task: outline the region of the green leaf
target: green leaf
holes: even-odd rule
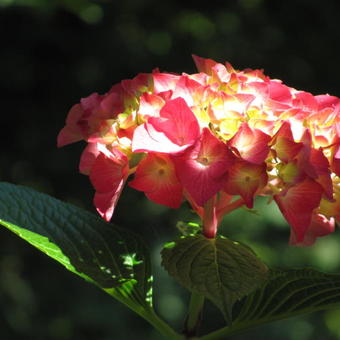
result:
[[[232,325],[213,332],[200,338],[203,340],[215,340],[224,339],[238,332],[266,323],[308,313],[327,309],[340,307],[340,274],[325,274],[312,269],[298,269],[296,270],[272,270],[270,271],[268,280],[264,282],[262,286],[249,295],[245,297],[235,304],[233,311],[234,316]]]
[[[176,227],[180,232],[181,234],[185,236],[194,235],[200,232],[201,231],[201,227],[199,224],[192,222],[188,222],[178,221],[176,225]]]
[[[31,189],[6,183],[0,183],[0,224],[4,226],[52,258],[64,265],[67,269],[102,288],[108,293],[127,305],[145,318],[145,312],[151,309],[152,297],[152,279],[148,251],[142,240],[135,234],[106,222],[94,215],[77,207],[62,202],[49,196],[35,191]]]
[[[192,236],[183,237],[174,242],[166,244],[162,251],[162,263],[166,270],[174,277],[185,287],[191,291],[204,296],[212,301],[223,313],[228,323],[231,323],[231,312],[233,304],[239,299],[256,289],[267,277],[267,267],[250,251],[238,243],[229,240],[220,236],[215,239],[208,239],[201,235],[190,235]]]
[[[260,324],[283,319],[294,316],[340,306],[340,274],[325,274],[312,269],[300,269],[298,270],[277,270],[271,271],[269,280],[261,287],[235,305],[235,312],[237,315],[233,327],[241,329]]]

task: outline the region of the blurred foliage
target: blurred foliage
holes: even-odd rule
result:
[[[164,71],[192,73],[195,69],[190,54],[231,62],[237,68],[263,68],[269,76],[281,79],[290,86],[314,92],[340,95],[338,58],[340,33],[338,26],[339,1],[333,0],[324,2],[301,0],[291,1],[238,0],[218,3],[144,0],[111,1],[69,0],[0,0],[0,28],[2,35],[0,62],[0,83],[2,122],[0,165],[0,180],[27,185],[93,211],[92,202],[93,191],[87,177],[77,174],[79,156],[84,144],[80,143],[57,150],[56,135],[63,126],[68,109],[81,98],[95,91],[102,93],[108,90],[112,84],[141,72],[149,72],[157,66]],[[66,271],[62,267],[6,231],[0,229],[0,319],[1,339],[95,340],[118,339],[159,339],[158,334],[141,319],[102,293]],[[266,200],[258,200],[255,213],[242,209],[225,218],[221,231],[224,235],[249,245],[269,264],[276,267],[293,267],[310,266],[323,271],[340,272],[340,241],[338,232],[319,240],[313,248],[295,248],[288,246],[289,228],[273,203],[267,206]],[[177,233],[175,226],[178,220],[198,222],[186,204],[176,211],[147,202],[143,194],[126,188],[112,221],[134,230],[147,240],[152,250],[155,275],[155,289],[156,307],[167,320],[180,329],[184,318],[189,297],[160,267],[159,253],[162,243],[171,240]],[[339,310],[277,322],[231,338],[237,340],[254,338],[283,340],[340,339]],[[212,305],[206,304],[203,332],[222,326],[223,318]]]

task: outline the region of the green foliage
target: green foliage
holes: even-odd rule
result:
[[[223,237],[219,237],[215,239],[208,239],[201,235],[190,235],[192,236],[183,237],[174,243],[169,243],[162,249],[162,263],[166,270],[180,282],[185,287],[193,292],[204,296],[212,301],[223,313],[227,321],[230,322],[232,317],[231,312],[233,304],[239,299],[248,294],[258,287],[266,279],[267,273],[267,267],[251,252],[240,244],[231,241]]]
[[[296,270],[271,270],[268,279],[256,290],[236,303],[233,310],[233,321],[232,325],[221,329],[202,337],[201,340],[218,340],[227,337],[240,331],[266,323],[308,313],[339,307],[340,305],[340,274],[325,274],[312,269],[298,269]]]
[[[201,230],[201,226],[198,224],[193,222],[189,222],[187,223],[182,221],[178,221],[180,222],[177,222],[176,227],[182,235],[186,236],[191,235],[193,235],[199,233]]]
[[[152,279],[148,252],[142,240],[136,235],[106,222],[92,214],[69,204],[64,203],[44,194],[36,192],[31,189],[6,183],[0,183],[0,223],[7,228],[46,254],[62,264],[69,270],[98,286],[137,312],[142,315],[151,308],[152,300]]]
[[[300,269],[298,270],[275,270],[271,271],[269,280],[263,286],[247,297],[242,300],[239,304],[235,306],[235,311],[238,310],[234,325],[245,325],[248,323],[254,323],[258,324],[286,318],[301,314],[308,313],[340,306],[340,274],[325,274],[312,269]]]
[[[220,339],[242,330],[265,323],[298,315],[340,306],[340,274],[325,274],[311,269],[289,270],[272,270],[268,272],[267,268],[249,248],[225,238],[207,239],[201,234],[190,234],[166,244],[162,251],[163,267],[185,287],[194,293],[209,299],[223,312],[229,326],[202,337],[202,340]],[[152,308],[152,279],[148,252],[142,240],[135,234],[108,223],[88,212],[27,188],[6,183],[0,183],[0,224],[4,226],[43,252],[63,265],[69,270],[96,285],[126,305],[149,321],[164,335],[174,339],[182,338],[156,316]]]

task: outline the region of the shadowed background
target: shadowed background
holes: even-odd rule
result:
[[[79,143],[60,149],[56,149],[56,136],[63,126],[69,108],[91,92],[104,93],[115,83],[158,67],[163,71],[194,73],[195,68],[190,54],[229,62],[236,68],[263,68],[269,77],[282,79],[287,85],[317,94],[328,93],[340,96],[339,43],[340,39],[339,20],[340,4],[336,1],[277,1],[253,0],[225,1],[214,7],[209,1],[204,4],[184,4],[180,1],[133,0],[117,1],[57,0],[0,0],[0,21],[1,43],[0,63],[1,129],[0,180],[28,186],[93,211],[92,201],[93,191],[87,177],[78,173],[79,156],[86,143]],[[146,322],[100,291],[75,276],[4,229],[0,229],[0,339],[22,339],[70,340],[143,339],[155,340],[161,338]],[[225,218],[221,231],[230,238],[247,243],[270,265],[285,267],[311,266],[324,271],[336,272],[340,270],[340,244],[339,233],[320,239],[313,248],[300,249],[288,246],[289,228],[275,206],[257,201],[258,215],[241,210]],[[143,194],[126,188],[118,205],[113,221],[142,235],[150,246],[155,272],[155,304],[161,315],[180,330],[185,314],[189,296],[160,267],[159,252],[163,243],[172,239],[177,233],[175,226],[177,220],[195,220],[187,205],[176,211],[148,202]],[[255,338],[283,340],[340,339],[340,310],[323,312],[266,325],[230,338],[236,340]],[[203,329],[207,331],[223,325],[222,317],[214,307],[207,303]]]

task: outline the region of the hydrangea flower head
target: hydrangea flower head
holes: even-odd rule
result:
[[[151,201],[177,209],[186,199],[203,221],[203,232],[206,237],[215,237],[219,223],[225,214],[241,206],[252,208],[256,196],[269,196],[270,200],[274,200],[291,227],[290,243],[297,245],[312,245],[317,237],[329,234],[334,230],[336,221],[340,222],[340,98],[328,95],[315,95],[286,86],[279,80],[271,79],[259,70],[236,70],[228,63],[224,64],[194,56],[198,74],[177,74],[163,73],[158,70],[116,84],[104,95],[92,94],[71,108],[64,127],[58,137],[58,145],[62,146],[81,140],[88,143],[81,156],[80,171],[89,176],[95,191],[94,203],[100,215],[107,220],[111,219],[116,204],[125,184],[144,193]]]

